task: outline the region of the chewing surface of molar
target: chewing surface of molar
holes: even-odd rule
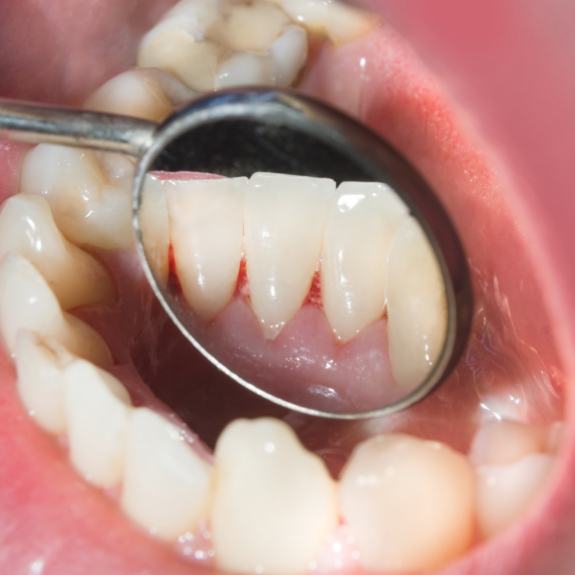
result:
[[[40,271],[54,292],[63,308],[68,309],[86,305],[111,303],[116,295],[114,283],[105,268],[93,257],[64,238],[54,221],[49,205],[42,196],[19,194],[8,199],[3,205],[0,214],[0,258],[11,252],[16,252],[25,257]]]
[[[86,323],[63,311],[54,294],[40,273],[27,259],[15,254],[7,254],[0,264],[0,329],[4,342],[10,353],[14,353],[18,334],[21,330],[28,330],[46,338],[53,338],[71,353],[100,365],[109,365],[112,360],[110,350],[100,335]]]
[[[212,535],[217,564],[224,569],[246,573],[295,574],[307,571],[336,526],[338,517],[335,485],[323,463],[319,458],[302,447],[291,428],[278,420],[265,418],[256,420],[234,420],[220,435],[215,450],[215,484],[211,518]]]
[[[23,160],[20,185],[20,192],[30,194],[39,194],[45,197],[52,209],[54,218],[60,230],[67,239],[78,245],[107,249],[121,249],[129,247],[132,243],[132,232],[130,218],[130,204],[131,200],[129,189],[110,184],[94,152],[46,144],[40,144],[28,152]]]

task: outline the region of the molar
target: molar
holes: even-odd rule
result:
[[[55,223],[48,203],[40,196],[19,194],[6,200],[0,213],[0,258],[12,251],[26,257],[42,274],[56,295],[63,308],[70,309],[81,306],[110,303],[114,300],[116,293],[113,281],[103,266],[93,257],[65,239]]]
[[[219,438],[215,450],[215,488],[211,516],[212,536],[218,565],[231,572],[279,574],[284,575],[306,572],[337,525],[337,511],[335,485],[323,463],[318,457],[304,449],[291,429],[281,421],[265,418],[257,420],[237,420],[228,425]]]
[[[38,270],[26,259],[16,254],[10,253],[0,262],[0,331],[10,354],[15,352],[18,333],[23,330],[29,330],[45,338],[53,338],[72,354],[88,359],[99,365],[110,365],[112,360],[110,350],[100,335],[86,323],[63,311],[54,293]]]

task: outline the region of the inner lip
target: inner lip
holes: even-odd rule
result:
[[[200,428],[200,425],[195,422],[192,422],[191,427],[196,430],[199,431],[201,436],[209,441],[210,434],[209,430],[204,434]],[[226,383],[226,390],[229,391],[229,384]],[[162,379],[159,375],[158,377],[158,381],[161,381]],[[216,433],[217,431],[215,430],[214,429],[212,433]],[[167,327],[166,329],[172,329]],[[218,427],[218,432],[219,431],[219,425]],[[251,395],[250,397],[250,402],[251,400]],[[236,414],[237,416],[237,411]],[[209,426],[209,421],[208,424]]]

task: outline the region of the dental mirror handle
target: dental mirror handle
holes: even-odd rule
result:
[[[139,158],[152,144],[157,124],[144,120],[111,114],[39,105],[0,99],[0,136],[28,143],[46,143],[88,148],[104,151],[127,154]]]

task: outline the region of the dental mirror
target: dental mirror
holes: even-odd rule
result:
[[[403,410],[428,395],[450,373],[467,341],[473,304],[465,253],[453,225],[431,188],[402,156],[372,130],[322,102],[290,91],[249,88],[215,93],[193,101],[160,124],[115,115],[0,101],[0,135],[33,143],[57,143],[131,155],[137,159],[131,204],[137,249],[146,277],[167,314],[189,341],[218,368],[247,389],[286,408],[314,416],[342,419],[377,417]]]

